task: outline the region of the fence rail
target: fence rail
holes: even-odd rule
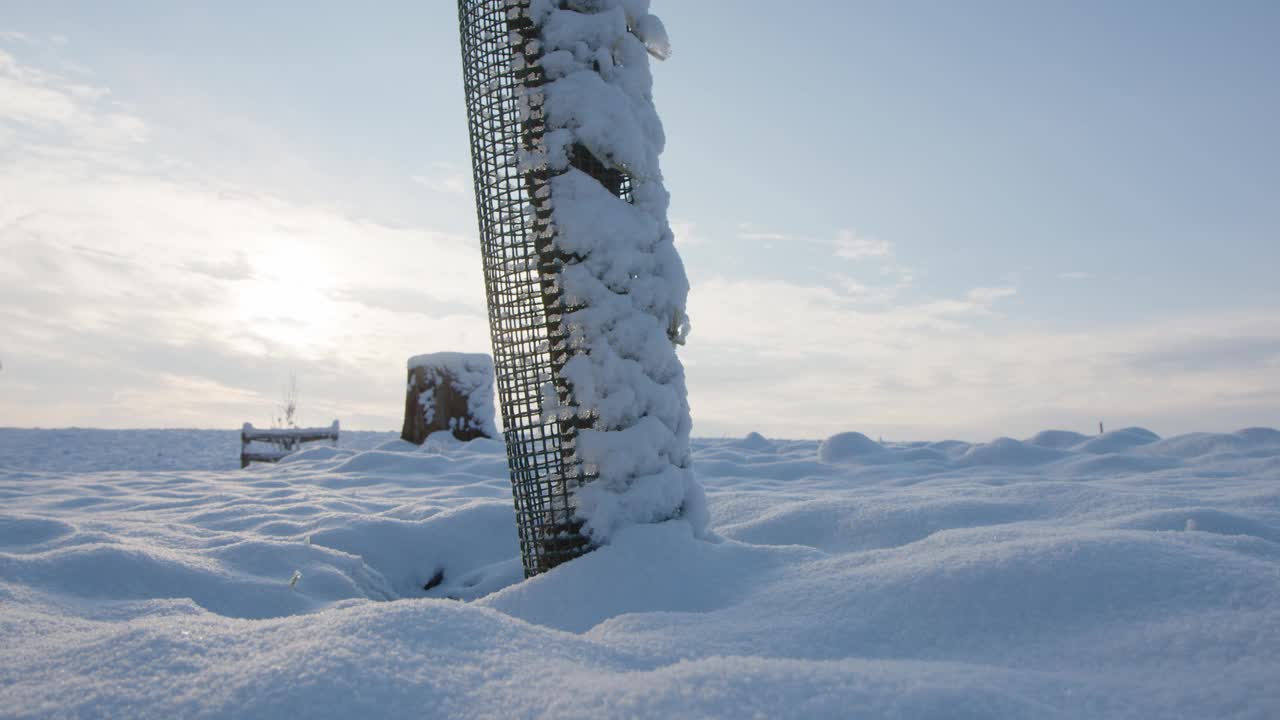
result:
[[[251,462],[276,462],[295,451],[304,443],[329,440],[336,446],[339,438],[339,421],[335,420],[328,428],[281,428],[259,429],[248,423],[243,424],[241,436],[242,447],[240,459],[242,468],[246,468]],[[270,445],[271,449],[249,449],[252,442]]]

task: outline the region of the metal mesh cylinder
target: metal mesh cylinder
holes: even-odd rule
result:
[[[572,505],[572,490],[590,480],[573,453],[577,430],[590,422],[581,417],[560,372],[570,352],[561,319],[566,309],[556,279],[566,260],[553,248],[548,170],[521,170],[522,151],[540,150],[544,132],[539,88],[543,83],[537,29],[527,15],[528,0],[458,0],[464,79],[477,207],[494,363],[525,576],[541,573],[590,549]]]

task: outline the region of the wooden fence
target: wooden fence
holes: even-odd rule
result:
[[[241,467],[246,468],[251,462],[276,462],[298,449],[303,443],[330,440],[336,447],[339,436],[339,423],[336,419],[328,428],[284,428],[258,429],[248,422],[242,426],[242,436]],[[249,450],[252,443],[259,443],[270,445],[270,449]]]

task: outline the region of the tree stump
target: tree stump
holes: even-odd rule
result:
[[[443,430],[451,431],[455,438],[466,441],[479,437],[497,438],[493,398],[494,376],[493,365],[489,356],[484,354],[435,353],[412,357],[408,362],[408,378],[402,439],[421,445],[431,433]]]

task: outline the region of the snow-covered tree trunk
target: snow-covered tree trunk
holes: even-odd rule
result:
[[[498,382],[527,573],[540,572],[588,545],[602,543],[624,525],[685,517],[700,534],[708,520],[701,488],[692,475],[689,446],[690,420],[683,369],[674,351],[690,329],[685,311],[688,283],[667,219],[668,198],[657,162],[665,140],[651,95],[650,55],[665,57],[671,53],[660,21],[649,13],[649,0],[460,0],[469,114]],[[492,35],[496,8],[505,31],[498,44]],[[499,43],[505,51],[506,67],[494,67]],[[519,217],[512,216],[512,199],[519,197]]]
[[[540,142],[531,143],[520,160],[533,182],[533,204],[541,234],[548,235],[565,337],[560,376],[546,394],[557,401],[544,411],[580,420],[574,451],[586,480],[574,493],[577,514],[593,541],[603,542],[621,525],[688,516],[701,532],[705,522],[701,491],[692,475],[689,446],[690,419],[683,369],[674,351],[690,329],[685,311],[688,283],[667,218],[668,198],[657,161],[666,140],[651,96],[650,51],[664,57],[671,53],[660,21],[648,12],[648,0],[532,0],[528,13],[538,33],[516,57],[535,57],[542,76],[526,86],[520,98],[521,114],[545,122]]]

